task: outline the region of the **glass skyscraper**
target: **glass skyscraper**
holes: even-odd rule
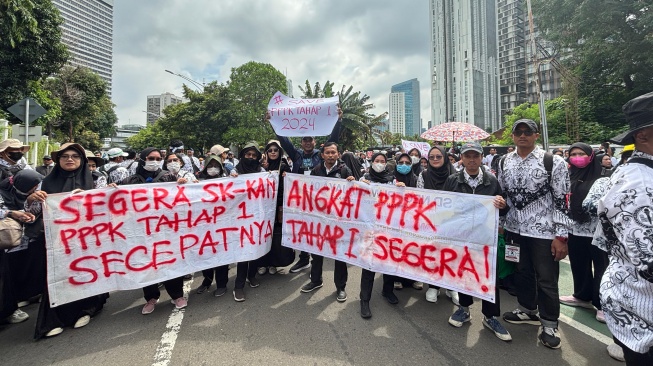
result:
[[[403,93],[404,97],[403,108],[405,117],[404,120],[405,125],[403,134],[406,136],[411,136],[421,133],[420,102],[420,94],[419,81],[415,78],[395,85],[391,86],[391,101],[392,103],[392,94],[397,93]],[[393,112],[391,103],[390,108],[390,113],[391,119],[390,123],[392,131],[393,122],[392,119]]]

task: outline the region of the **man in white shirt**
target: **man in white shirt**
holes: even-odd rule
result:
[[[486,167],[490,168],[493,160],[497,153],[496,148],[490,148],[489,152],[490,153],[483,158],[483,163]]]

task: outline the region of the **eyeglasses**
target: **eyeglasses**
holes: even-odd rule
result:
[[[427,158],[431,161],[439,160],[443,159],[443,156],[441,155],[437,155],[439,156],[430,156]]]
[[[279,152],[279,149],[275,148],[271,148],[266,151],[270,153],[275,153]]]
[[[168,158],[167,163],[175,162],[179,162],[181,161],[177,158],[172,158],[174,159],[169,159]]]
[[[403,162],[398,162],[397,165],[408,165],[408,166],[412,165],[411,162],[401,161]]]
[[[149,161],[161,161],[164,160],[160,157],[156,158],[158,157],[147,157],[146,160]]]
[[[62,160],[66,161],[71,159],[74,160],[80,160],[81,158],[81,156],[79,155],[71,155],[65,154],[67,155],[63,155],[59,156],[59,159]]]
[[[527,136],[531,136],[535,133],[531,130],[515,130],[512,134],[518,137],[519,137],[523,135]]]

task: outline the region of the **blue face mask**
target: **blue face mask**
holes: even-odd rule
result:
[[[407,165],[398,165],[396,168],[399,173],[403,175],[409,174],[408,173],[411,171],[411,167]]]

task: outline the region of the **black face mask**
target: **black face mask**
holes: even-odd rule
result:
[[[8,152],[7,155],[9,158],[15,162],[17,162],[25,155],[21,152],[17,151],[18,152]]]

